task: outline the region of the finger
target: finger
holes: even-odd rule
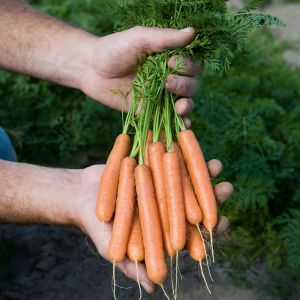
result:
[[[199,81],[196,79],[191,77],[175,75],[169,75],[167,78],[165,85],[168,90],[174,94],[179,96],[186,97],[190,97],[196,94],[197,90],[199,86]]]
[[[195,63],[194,61],[187,57],[182,57],[177,55],[171,57],[168,62],[168,66],[169,68],[174,70],[177,67],[178,63],[183,63],[183,66],[184,68],[182,72],[180,72],[181,75],[185,75],[188,76],[193,77],[197,76],[201,74],[203,70],[201,66],[201,65]]]
[[[224,182],[217,184],[214,188],[217,201],[219,204],[223,204],[233,193],[234,189],[231,183],[227,182]]]
[[[182,117],[184,124],[185,128],[187,129],[191,128],[191,122],[189,118],[185,117],[183,119]]]
[[[148,293],[153,293],[155,288],[154,284],[151,282],[147,275],[146,269],[144,264],[140,263],[136,265],[135,263],[126,258],[123,262],[117,265],[117,266],[125,275],[133,280],[137,281],[137,272],[138,270],[138,274],[140,283],[143,287]]]
[[[214,236],[222,235],[225,232],[229,229],[230,225],[228,218],[225,216],[220,216],[218,220],[218,222],[216,226],[213,231]],[[210,235],[208,231],[207,231],[205,227],[204,227],[202,228],[201,229],[202,234],[205,240],[210,240]]]
[[[182,116],[186,116],[191,113],[194,107],[194,103],[192,99],[190,98],[182,98],[178,100],[177,100],[175,104],[175,108],[177,113]]]
[[[227,231],[229,229],[230,225],[228,218],[225,216],[221,216],[219,219],[217,224],[214,230],[215,235],[220,235]]]
[[[213,159],[207,162],[207,164],[208,168],[211,178],[215,178],[216,177],[222,172],[223,167],[222,162],[216,159]]]
[[[185,46],[191,42],[194,38],[196,32],[194,28],[189,27],[181,30],[173,29],[166,29],[155,27],[150,27],[136,26],[126,32],[132,36],[135,40],[136,45],[141,48],[144,53],[150,54],[154,52],[162,52],[168,49],[177,48],[181,48]]]

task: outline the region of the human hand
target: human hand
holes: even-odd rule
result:
[[[104,169],[105,165],[98,165],[89,167],[83,170],[81,174],[81,195],[76,203],[76,208],[74,218],[75,224],[85,232],[93,241],[101,256],[108,260],[108,250],[112,229],[112,222],[108,223],[101,223],[97,218],[95,212],[97,198],[99,179]],[[227,182],[216,184],[215,188],[215,192],[218,203],[222,204],[229,198],[233,191],[233,188],[231,184]],[[122,263],[117,264],[117,266],[125,275],[134,280],[136,280],[136,268],[135,263],[126,258]],[[148,293],[154,292],[154,284],[148,279],[144,263],[138,264],[139,277],[142,285]],[[220,161],[214,159],[208,162],[208,166],[211,177],[213,178],[219,175],[222,170],[222,165]],[[219,219],[218,224],[215,229],[215,236],[223,233],[228,229],[229,225],[228,219],[224,216]]]
[[[182,47],[191,42],[195,35],[195,31],[192,27],[181,31],[173,29],[149,28],[138,26],[125,31],[116,33],[100,38],[94,38],[89,46],[90,50],[87,55],[89,58],[87,61],[86,67],[82,73],[80,87],[85,94],[114,109],[127,111],[130,104],[130,96],[129,94],[123,104],[119,95],[112,92],[112,89],[120,89],[124,95],[131,90],[132,83],[135,76],[136,68],[140,61],[146,58],[147,55],[157,52],[161,52],[167,49]],[[181,75],[169,75],[164,86],[171,92],[183,98],[179,99],[176,105],[177,112],[184,117],[193,109],[193,103],[190,97],[194,95],[198,87],[198,81],[194,77],[201,73],[201,67],[187,58],[182,58],[186,69]],[[174,68],[178,57],[172,56],[168,63],[169,68]],[[184,121],[189,128],[190,123],[188,119]]]

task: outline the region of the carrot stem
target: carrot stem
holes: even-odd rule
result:
[[[168,152],[171,152],[172,150],[172,140],[171,121],[171,114],[170,105],[170,101],[169,96],[171,95],[167,92],[165,92],[164,99],[164,106],[163,115],[165,131],[166,139],[166,147]]]

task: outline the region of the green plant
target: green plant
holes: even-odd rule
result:
[[[248,44],[247,55],[241,55],[234,63],[227,76],[216,79],[215,75],[206,73],[201,82],[202,88],[199,97],[197,113],[193,118],[193,125],[204,148],[208,158],[219,157],[224,159],[224,177],[217,180],[230,179],[234,184],[236,192],[233,197],[223,208],[223,213],[229,216],[233,230],[225,251],[236,267],[243,269],[259,259],[263,258],[270,268],[283,268],[290,278],[300,278],[299,258],[298,253],[299,236],[296,232],[298,227],[299,201],[299,178],[300,166],[299,162],[300,124],[300,84],[298,79],[300,75],[300,70],[291,70],[285,63],[282,57],[283,46],[276,43],[270,33],[264,32],[253,35]]]

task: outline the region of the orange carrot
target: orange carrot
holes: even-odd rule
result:
[[[187,228],[187,234],[186,247],[188,251],[190,256],[195,260],[199,262],[203,261],[206,257],[206,253],[204,248],[204,244],[200,235],[199,231],[195,225],[192,225],[188,223],[186,224]]]
[[[184,198],[185,210],[187,220],[189,223],[197,225],[198,224],[202,221],[202,213],[198,202],[196,197],[194,193],[193,187],[190,180],[185,164],[183,156],[180,148],[178,144],[174,142],[172,144],[172,148],[179,158],[180,164],[181,177],[183,194]]]
[[[194,134],[191,130],[181,131],[178,135],[178,140],[191,178],[197,198],[199,202],[200,207],[203,214],[203,223],[207,230],[211,233],[217,223],[217,204],[214,192],[208,170],[201,148]]]
[[[163,157],[163,170],[164,182],[167,200],[168,209],[168,213],[170,228],[170,236],[171,242],[173,249],[177,252],[184,248],[186,240],[186,232],[184,204],[180,171],[180,163],[178,158],[175,152],[166,152]]]
[[[153,137],[153,132],[154,131],[150,130],[148,132],[146,143],[144,155],[144,165],[149,166],[148,150],[149,145],[152,143]]]
[[[134,175],[134,171],[136,166],[136,160],[132,157],[127,157],[122,160],[121,166],[117,198],[116,205],[115,215],[113,223],[112,235],[109,246],[108,255],[110,260],[115,263],[121,262],[125,257],[126,253],[127,245],[129,238],[133,216],[134,211],[135,195]]]
[[[217,223],[218,216],[217,215],[217,204],[209,173],[204,157],[203,153],[199,144],[194,134],[191,130],[181,131],[178,135],[178,141],[182,151],[193,186],[201,209],[203,216],[203,223],[206,228],[209,232],[210,236],[212,251],[212,257],[214,262],[213,240],[212,237],[212,232]]]
[[[131,233],[130,231],[130,236],[127,247],[127,254],[130,260],[134,262],[139,262],[143,260],[144,260],[144,248],[142,236],[141,226],[138,214],[139,213],[135,212],[132,224]]]
[[[110,221],[114,213],[117,195],[119,177],[122,159],[129,154],[130,148],[130,137],[126,134],[120,134],[117,138],[114,145],[112,150],[109,156],[102,176],[100,182],[97,204],[96,210],[96,214],[99,220],[106,222]]]
[[[167,267],[164,258],[163,242],[158,210],[155,197],[153,184],[150,169],[144,165],[138,165],[135,170],[135,178],[138,201],[138,205],[141,224],[143,240],[145,249],[145,260],[148,278],[157,284],[162,285],[167,276]]]
[[[164,183],[163,172],[163,156],[165,152],[165,149],[161,142],[155,142],[150,145],[148,149],[149,162],[153,180],[156,198],[158,206],[160,217],[163,236],[164,244],[168,255],[172,258],[175,253],[172,247],[170,239],[170,228],[168,216],[168,210],[167,201]]]

